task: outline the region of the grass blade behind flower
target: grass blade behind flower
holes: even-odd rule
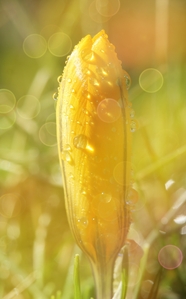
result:
[[[138,274],[140,275],[138,284],[136,286],[134,291],[134,295],[133,299],[137,299],[139,296],[139,294],[141,287],[144,273],[146,269],[147,260],[149,251],[149,244],[145,244],[143,250],[144,250],[144,254],[142,259],[141,260],[141,272]]]
[[[146,299],[156,299],[157,297],[157,295],[158,291],[161,278],[162,274],[162,268],[161,266],[157,274],[153,285],[150,292],[148,298]]]
[[[80,281],[79,274],[79,256],[80,255],[76,254],[74,260],[74,299],[81,299]]]
[[[126,297],[128,281],[128,266],[129,262],[128,257],[128,249],[126,245],[124,248],[123,256],[122,267],[121,279],[122,285],[121,294],[121,298],[119,299],[125,299]]]

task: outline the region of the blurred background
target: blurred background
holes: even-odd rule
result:
[[[133,136],[133,174],[134,186],[140,195],[136,205],[132,206],[132,222],[129,237],[143,247],[147,242],[150,246],[148,260],[143,278],[140,282],[139,298],[148,298],[152,284],[160,277],[158,299],[181,299],[186,297],[186,157],[186,21],[186,2],[182,0],[94,0],[60,0],[53,1],[1,0],[0,5],[0,299],[26,299],[73,298],[72,282],[72,270],[74,254],[79,253],[81,257],[81,265],[80,270],[83,294],[83,298],[94,296],[93,281],[89,264],[76,246],[70,232],[65,213],[63,189],[57,151],[55,123],[55,102],[52,97],[58,87],[57,78],[62,73],[66,59],[80,39],[88,34],[94,35],[104,28],[114,46],[124,69],[129,73],[132,83],[128,94],[135,112],[135,126]],[[132,257],[138,256],[138,247],[133,247]],[[162,268],[161,277],[157,276],[161,264]],[[136,260],[136,267],[140,272],[140,263]],[[134,280],[133,286],[137,285],[138,281]]]

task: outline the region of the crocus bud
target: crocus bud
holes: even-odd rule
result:
[[[91,262],[95,278],[98,299],[111,299],[112,285],[112,274],[115,258],[123,245],[130,225],[130,209],[127,203],[130,190],[131,160],[131,130],[133,126],[130,116],[131,104],[128,100],[128,91],[130,80],[128,74],[123,70],[115,52],[114,47],[108,40],[103,30],[93,37],[89,35],[82,39],[74,49],[67,62],[63,75],[58,78],[59,85],[57,99],[57,132],[58,146],[65,193],[66,210],[70,227],[78,245],[88,256]]]

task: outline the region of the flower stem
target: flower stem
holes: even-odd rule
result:
[[[102,263],[92,264],[92,267],[95,281],[96,291],[96,299],[110,299],[112,298],[113,278],[113,262],[106,265],[102,265]]]

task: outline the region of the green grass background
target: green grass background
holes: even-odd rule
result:
[[[104,28],[115,47],[124,69],[131,75],[132,83],[129,94],[139,125],[133,136],[133,153],[134,183],[140,195],[139,202],[134,210],[132,227],[140,238],[140,246],[148,242],[150,246],[148,259],[138,298],[147,298],[149,292],[147,281],[154,281],[159,268],[158,257],[159,250],[165,245],[170,244],[178,246],[183,254],[182,264],[176,270],[163,270],[159,289],[158,298],[165,299],[186,299],[186,264],[185,260],[186,246],[186,206],[185,202],[186,176],[186,40],[186,2],[182,0],[121,0],[119,12],[109,17],[100,16],[96,10],[95,3],[88,0],[60,0],[53,1],[1,0],[0,5],[0,299],[48,299],[58,291],[58,298],[73,299],[73,260],[75,253],[80,253],[80,269],[83,298],[94,296],[93,281],[90,268],[85,256],[81,254],[75,244],[68,226],[64,205],[64,197],[56,144],[55,121],[55,104],[52,97],[58,86],[57,77],[62,73],[66,58],[81,38],[87,34],[93,35]],[[140,74],[149,67],[159,70],[163,77],[163,87],[156,92],[150,93],[143,90],[140,85]],[[38,52],[38,42],[32,42],[28,49],[32,54],[31,58],[24,50],[24,40],[32,34],[38,34],[44,43],[42,55],[38,58],[33,58]],[[68,53],[58,56],[50,51],[51,36],[57,32],[65,33],[71,41],[70,46],[60,41],[52,47],[63,54],[66,48]],[[8,90],[13,100],[10,111],[4,111],[4,89]],[[21,98],[27,94],[35,97],[21,102]],[[173,220],[182,215],[182,222],[177,223]],[[166,182],[173,182],[170,188],[166,189]],[[181,197],[183,202],[174,208]],[[32,109],[34,100],[38,104]],[[111,4],[107,3],[108,11]]]

